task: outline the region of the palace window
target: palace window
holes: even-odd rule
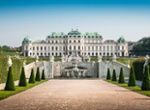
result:
[[[80,46],[78,46],[79,51],[80,50]]]
[[[107,46],[107,50],[109,50],[109,46]]]
[[[41,47],[41,50],[43,50],[43,47]]]
[[[56,50],[58,50],[58,47],[56,47]]]
[[[37,47],[37,50],[39,50],[39,47]]]

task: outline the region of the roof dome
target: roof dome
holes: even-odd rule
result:
[[[124,43],[125,41],[124,37],[120,37],[117,41],[119,43]]]
[[[67,34],[70,35],[81,35],[81,33],[77,30],[72,30]]]
[[[28,36],[24,38],[23,43],[29,43],[33,41],[31,40]]]

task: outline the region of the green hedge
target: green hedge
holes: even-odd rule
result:
[[[145,62],[144,59],[142,60],[138,60],[133,62],[132,64],[134,68],[136,79],[137,80],[142,80],[143,78],[143,66]],[[150,63],[149,64],[150,66]]]
[[[5,57],[0,56],[0,83],[5,82],[6,82],[7,76],[7,69],[8,71],[7,64],[8,66],[7,62],[7,58]]]
[[[12,61],[13,63],[12,68],[12,72],[14,80],[18,80],[20,76],[21,70],[23,63],[24,60],[26,60],[27,65],[28,64],[36,60],[33,58],[26,57],[26,59],[25,57],[21,57],[20,59],[13,57],[12,56]],[[5,83],[6,82],[8,67],[7,61],[8,63],[8,61],[6,56],[0,56],[0,83]]]

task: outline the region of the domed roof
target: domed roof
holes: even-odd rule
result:
[[[76,28],[76,30],[72,30],[67,34],[70,35],[81,35],[81,34]]]
[[[22,42],[24,43],[28,43],[32,42],[32,41],[27,35]]]
[[[124,43],[125,41],[124,37],[120,37],[117,41],[119,43]]]

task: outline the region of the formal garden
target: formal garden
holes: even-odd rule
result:
[[[31,70],[30,77],[31,78],[27,79],[25,73],[24,66],[23,62],[26,60],[28,64],[34,61],[34,59],[30,58],[22,59],[24,58],[17,59],[19,58],[12,58],[12,60],[9,60],[11,59],[5,57],[1,57],[1,65],[0,63],[1,69],[1,74],[2,72],[0,79],[1,79],[1,83],[6,82],[5,85],[4,89],[0,90],[0,100],[6,98],[10,96],[26,90],[42,83],[46,81],[45,74],[45,72],[43,68],[42,72],[41,74],[39,68],[37,68],[36,73],[35,73],[33,69]],[[19,80],[18,84],[16,86],[15,81],[18,80]]]
[[[6,83],[5,88],[2,90],[0,90],[0,100],[6,98],[10,96],[26,90],[42,83],[46,81],[45,77],[45,73],[44,68],[40,74],[40,71],[38,67],[36,70],[36,72],[33,68],[30,74],[30,78],[28,80],[26,77],[24,67],[24,62],[27,64],[29,64],[33,62],[35,62],[35,58],[25,57],[11,57],[11,62],[9,62],[9,57],[5,56],[0,56],[0,84],[5,83]],[[120,75],[118,76],[117,77],[115,68],[111,73],[110,68],[108,68],[107,73],[106,81],[110,83],[112,83],[118,86],[119,86],[123,87],[132,91],[134,91],[147,96],[150,96],[150,67],[149,69],[150,63],[147,64],[149,65],[143,66],[145,65],[145,61],[144,58],[140,57],[142,58],[117,58],[117,62],[118,61],[125,64],[127,63],[127,60],[130,60],[130,64],[131,68],[130,69],[130,73],[129,78],[126,78],[125,75],[123,68],[120,68]],[[40,56],[39,61],[47,61],[50,59],[47,57],[41,57]],[[91,57],[91,61],[97,62],[99,58],[95,57]],[[106,61],[108,60],[112,61],[112,58],[105,57],[101,60]],[[54,61],[61,61],[61,57],[55,57]],[[141,86],[137,85],[137,81],[141,81],[142,83],[142,85]],[[19,81],[17,85],[14,83],[18,80]]]
[[[116,76],[116,72],[114,68],[112,73],[111,74],[109,67],[107,71],[106,81],[107,81],[116,85],[119,86],[123,87],[132,91],[134,91],[141,94],[148,96],[150,96],[150,67],[149,69],[150,63],[149,64],[147,59],[147,63],[146,65],[146,60],[144,64],[144,60],[140,60],[142,59],[135,61],[131,63],[130,72],[128,80],[125,79],[125,74],[122,67],[121,69],[120,67],[120,71],[119,78]],[[140,80],[142,84],[140,85],[142,86],[137,85],[137,79],[138,81]]]

